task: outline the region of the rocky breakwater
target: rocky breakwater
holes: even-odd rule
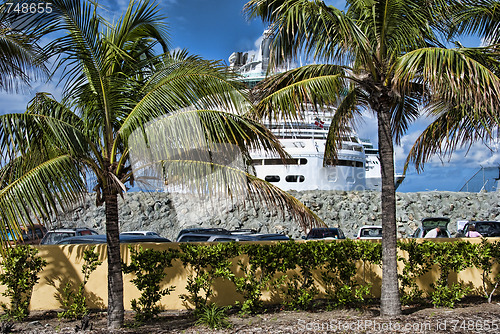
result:
[[[304,233],[300,226],[287,215],[282,216],[265,205],[260,205],[244,201],[238,204],[223,200],[217,201],[213,199],[163,193],[150,193],[132,192],[124,195],[124,199],[119,199],[119,217],[121,231],[136,230],[151,230],[157,232],[163,236],[174,240],[181,229],[192,227],[217,227],[229,229],[250,228],[263,233],[285,233],[295,238],[300,238]],[[452,219],[449,228],[451,232],[456,232],[456,220],[500,220],[500,193],[433,192],[397,193],[397,222],[398,234],[402,237],[409,236],[416,228],[422,218],[434,216],[444,216]],[[315,212],[329,227],[341,227],[348,238],[353,236],[361,225],[381,225],[380,193],[369,191],[308,191],[290,193]],[[82,204],[60,215],[52,224],[52,227],[67,226],[87,226],[104,233],[105,229],[105,216],[104,207],[95,207],[95,197],[90,193]]]

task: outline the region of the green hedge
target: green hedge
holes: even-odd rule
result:
[[[282,242],[270,244],[221,243],[209,245],[180,244],[181,252],[179,257],[186,266],[190,266],[193,271],[188,280],[188,294],[182,297],[194,305],[196,309],[206,306],[213,298],[213,284],[215,279],[220,278],[228,280],[234,284],[236,291],[242,295],[244,301],[237,304],[243,313],[254,313],[262,310],[264,306],[262,295],[264,291],[270,290],[282,300],[282,307],[288,309],[312,309],[320,302],[328,308],[357,304],[364,301],[369,294],[371,286],[363,279],[356,278],[357,266],[374,265],[381,266],[381,243],[366,241],[344,240],[333,242]],[[499,284],[500,242],[488,242],[484,240],[476,245],[466,241],[441,242],[405,240],[398,243],[398,247],[407,254],[398,259],[403,265],[403,269],[399,276],[401,299],[404,304],[430,301],[434,306],[453,307],[455,303],[467,295],[476,294],[482,295],[490,301]],[[459,272],[474,266],[482,274],[483,282],[482,287],[472,287],[470,282],[457,282],[450,278]],[[439,275],[422,290],[416,282],[433,268],[438,271]],[[325,293],[320,295],[320,285]]]
[[[264,291],[271,290],[273,300],[281,300],[283,309],[311,309],[319,306],[329,308],[363,304],[372,286],[362,277],[356,276],[360,266],[381,266],[381,242],[344,240],[328,242],[297,242],[293,241],[262,244],[232,243],[201,244],[185,243],[179,245],[180,250],[170,249],[161,251],[139,248],[132,252],[132,264],[124,264],[124,272],[139,275],[133,281],[143,294],[133,309],[146,319],[155,316],[160,309],[157,302],[175,288],[162,289],[160,285],[166,274],[166,269],[177,259],[191,272],[187,279],[186,294],[181,296],[187,308],[193,305],[196,313],[206,309],[214,303],[214,287],[216,279],[223,279],[233,284],[243,301],[236,303],[242,313],[254,313],[262,311],[265,306],[262,297]],[[401,300],[404,304],[430,302],[435,306],[453,307],[456,302],[468,295],[483,295],[490,303],[500,283],[500,242],[489,242],[484,239],[479,243],[473,244],[467,241],[435,242],[426,240],[418,243],[412,239],[398,241],[401,256],[397,259],[403,268],[399,275]],[[456,274],[468,268],[474,268],[480,272],[483,281],[481,287],[473,287],[471,282],[456,281]],[[13,270],[4,263],[14,257],[9,255],[4,262],[3,284],[8,279],[19,282],[18,273],[24,271],[18,268]],[[423,291],[416,282],[434,269],[438,274]],[[4,294],[16,300],[14,293],[17,289],[7,284],[7,290]],[[27,268],[30,261],[20,261]],[[429,276],[424,279],[429,283]]]

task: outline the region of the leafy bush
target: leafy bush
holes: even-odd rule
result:
[[[500,283],[500,271],[491,279],[492,274],[494,265],[498,268],[500,265],[500,242],[491,243],[486,241],[484,238],[478,248],[477,255],[473,257],[474,266],[482,271],[482,290],[484,295],[491,304],[492,298]]]
[[[336,307],[340,307],[362,301],[369,293],[371,286],[366,284],[362,285],[357,282],[355,278],[357,271],[357,262],[362,260],[364,265],[368,263],[380,264],[381,260],[381,244],[367,241],[359,241],[345,240],[341,242],[333,242],[325,244],[324,259],[325,264],[322,269],[321,278],[325,285],[325,289],[330,305]]]
[[[399,242],[399,247],[408,253],[408,259],[401,257],[398,259],[404,263],[403,275],[399,275],[402,283],[401,289],[403,302],[408,303],[418,301],[423,298],[423,293],[417,285],[416,280],[431,270],[432,266],[436,265],[439,271],[439,276],[436,281],[431,283],[430,287],[434,290],[428,294],[434,306],[454,307],[455,303],[467,295],[471,289],[467,287],[461,282],[449,282],[450,273],[457,273],[469,267],[472,267],[478,256],[478,246],[465,241],[445,242],[439,242],[425,241],[421,243],[412,240],[405,242]]]
[[[248,264],[241,260],[238,263],[239,270],[243,273],[241,277],[234,275],[231,278],[236,287],[236,291],[244,297],[243,303],[236,302],[240,308],[240,313],[244,314],[249,313],[255,313],[264,307],[261,299],[263,290],[278,289],[283,283],[286,276],[282,275],[279,279],[275,278],[276,273],[281,270],[283,266],[282,255],[284,248],[282,243],[268,245],[258,244],[246,244],[240,246],[240,252],[248,257]]]
[[[73,282],[68,282],[63,289],[62,307],[66,310],[57,314],[59,318],[74,319],[81,319],[89,313],[86,305],[85,286],[91,274],[103,262],[98,260],[98,255],[95,251],[95,246],[92,247],[84,251],[83,256],[84,263],[82,267],[83,281],[79,284],[76,293],[75,291]]]
[[[288,270],[299,270],[300,275],[296,274],[289,276],[284,285],[283,291],[284,293],[284,307],[295,310],[297,309],[306,310],[312,308],[314,301],[320,290],[316,287],[313,272],[321,267],[324,262],[324,255],[325,243],[321,241],[298,243],[291,241],[284,244],[286,249],[283,253],[283,265],[284,273]]]
[[[141,296],[138,300],[134,299],[131,301],[132,309],[136,312],[135,317],[136,321],[140,323],[155,317],[161,312],[161,307],[157,304],[163,296],[170,294],[175,288],[174,285],[163,290],[160,285],[164,278],[166,277],[165,268],[172,266],[172,260],[178,257],[178,251],[174,250],[169,250],[159,251],[152,249],[143,250],[140,246],[136,250],[131,244],[129,247],[131,254],[131,263],[127,265],[124,262],[122,265],[124,274],[133,273],[137,276],[130,281],[141,291]]]
[[[414,239],[403,241],[398,241],[398,245],[399,249],[407,253],[407,257],[399,256],[398,258],[404,265],[402,273],[398,274],[400,281],[400,290],[401,302],[406,305],[409,304],[422,301],[424,297],[423,291],[419,287],[417,284],[417,279],[431,270],[433,263],[433,257],[430,251],[430,241],[425,241],[421,243],[417,243]]]
[[[467,295],[470,289],[465,287],[461,282],[450,284],[449,279],[450,272],[457,273],[473,265],[473,258],[477,252],[474,244],[463,241],[456,242],[443,242],[430,244],[430,253],[433,259],[433,263],[437,265],[440,271],[440,275],[436,283],[431,285],[435,289],[431,294],[432,302],[434,306],[454,307],[455,303]]]
[[[0,264],[3,268],[3,273],[0,273],[0,283],[8,287],[2,295],[10,298],[10,307],[3,303],[1,305],[7,317],[7,318],[22,321],[29,315],[29,308],[33,287],[39,281],[38,273],[41,272],[47,263],[44,259],[37,257],[38,250],[27,245],[20,245],[13,248],[8,248],[5,253],[3,261]]]
[[[209,299],[214,295],[213,286],[215,279],[220,278],[230,279],[234,275],[231,270],[232,263],[231,259],[239,254],[238,245],[233,242],[228,243],[219,243],[211,245],[201,245],[185,243],[180,244],[181,251],[180,258],[184,265],[190,265],[194,273],[188,276],[186,289],[189,293],[180,296],[184,301],[193,305],[197,311],[208,305]]]

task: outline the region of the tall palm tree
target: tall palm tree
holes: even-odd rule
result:
[[[263,149],[285,156],[278,142],[263,125],[244,116],[251,104],[220,63],[189,56],[184,52],[155,54],[155,47],[159,45],[167,52],[168,41],[162,17],[158,15],[156,3],[148,1],[131,1],[127,10],[114,25],[98,15],[96,3],[76,0],[54,0],[53,4],[60,20],[57,27],[68,33],[53,43],[61,53],[59,67],[63,69],[64,93],[62,101],[55,100],[49,93],[38,93],[24,114],[0,115],[0,147],[3,157],[0,173],[0,216],[7,225],[0,227],[0,233],[5,235],[5,227],[16,232],[19,223],[29,224],[34,219],[46,219],[81,199],[89,187],[95,191],[97,205],[105,204],[108,253],[108,327],[119,328],[123,322],[123,288],[119,239],[118,198],[134,180],[134,168],[141,171],[141,166],[131,165],[131,150],[137,149],[128,141],[131,134],[137,140],[138,134],[147,147],[152,146],[156,138],[152,138],[148,129],[160,119],[175,120],[176,137],[170,137],[178,151],[193,148],[193,137],[181,130],[189,127],[193,119],[198,119],[205,141],[215,146],[226,143],[234,145],[247,157],[249,148]],[[212,193],[222,188],[222,194],[233,195],[231,179],[233,174],[246,175],[244,186],[254,199],[262,199],[283,212],[291,211],[303,224],[311,224],[318,219],[295,199],[265,182],[248,175],[244,169],[226,168],[220,163],[208,166],[211,171],[224,170],[214,182],[195,189]],[[178,167],[182,159],[186,164],[207,166],[211,161],[194,161],[193,154],[179,155],[160,154],[143,163],[160,165],[166,172],[181,171],[175,175],[187,184],[196,181],[196,168]],[[224,186],[217,186],[217,181],[222,178],[229,180]],[[91,186],[87,180],[97,180]]]
[[[273,113],[288,117],[300,117],[300,112],[306,102],[320,106],[337,105],[330,129],[325,155],[325,161],[335,157],[335,150],[340,144],[342,135],[358,121],[363,109],[371,112],[377,117],[378,131],[378,146],[380,154],[382,178],[383,275],[382,280],[381,311],[382,316],[394,316],[401,313],[398,287],[397,264],[397,242],[393,144],[398,143],[410,123],[419,116],[419,108],[442,109],[466,103],[470,106],[481,107],[498,100],[491,100],[499,88],[499,82],[483,64],[470,58],[468,53],[452,49],[446,49],[440,44],[435,31],[442,31],[436,20],[447,7],[447,1],[367,0],[347,0],[345,12],[321,1],[293,0],[251,0],[244,7],[250,18],[260,17],[270,25],[270,30],[273,37],[271,58],[275,65],[295,56],[304,55],[313,58],[317,64],[303,66],[271,77],[261,86],[261,100],[258,108],[260,117],[270,117]]]

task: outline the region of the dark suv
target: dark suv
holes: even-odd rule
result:
[[[481,234],[484,237],[500,237],[500,222],[496,221],[473,221],[467,223],[462,230],[459,230],[456,235],[457,238],[467,237],[469,230],[470,226],[474,226],[477,232]]]

